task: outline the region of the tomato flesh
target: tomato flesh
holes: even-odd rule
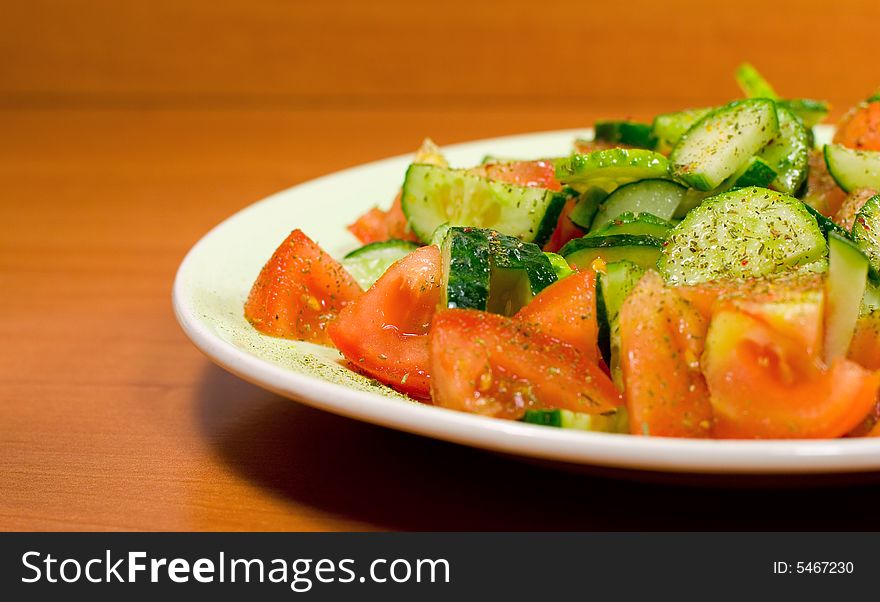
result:
[[[880,150],[880,102],[864,103],[854,108],[842,117],[837,126],[833,142],[856,150]]]
[[[700,370],[700,359],[706,327],[702,316],[672,288],[665,287],[657,272],[650,271],[645,275],[625,301],[620,312],[621,364],[625,386],[625,398],[630,420],[630,429],[632,434],[675,437],[707,437],[711,435],[712,413],[705,381]]]
[[[401,194],[397,194],[390,209],[385,212],[376,206],[346,228],[364,244],[386,241],[391,239],[395,239],[419,242],[418,237],[409,229],[408,221],[402,209]]]
[[[418,249],[391,266],[368,291],[355,302],[345,308],[328,329],[331,340],[354,368],[398,390],[417,397],[428,397],[430,390],[430,378],[427,334],[433,317],[440,300],[440,252],[437,246],[427,246]]]
[[[600,357],[598,349],[598,326],[596,312],[596,274],[592,271],[581,271],[556,282],[543,290],[527,305],[516,314],[515,318],[534,325],[543,333],[570,344],[581,351],[589,360],[597,363]]]
[[[838,359],[827,369],[807,353],[800,341],[781,333],[759,318],[734,310],[725,310],[715,314],[709,329],[703,363],[715,417],[713,435],[719,438],[835,438],[847,434],[862,422],[876,404],[880,373],[871,372],[846,359]]]
[[[256,329],[268,335],[296,339],[324,345],[331,345],[326,329],[343,308],[355,301],[364,292],[344,268],[298,229],[293,231],[277,249],[262,269],[253,285],[245,306],[245,316]]]
[[[435,316],[429,337],[432,381],[432,397],[435,405],[462,411],[501,418],[518,419],[529,409],[564,409],[593,414],[611,412],[622,403],[620,395],[608,376],[601,371],[595,363],[574,347],[558,340],[519,320],[474,310],[453,309],[440,312]]]

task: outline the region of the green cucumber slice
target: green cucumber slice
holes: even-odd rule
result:
[[[780,192],[791,195],[795,194],[805,182],[808,172],[809,150],[811,146],[806,127],[791,111],[784,107],[777,105],[778,134],[761,152],[759,157],[769,165],[776,173],[776,177],[769,183],[769,187]],[[762,185],[757,182],[753,185]]]
[[[826,288],[825,335],[824,346],[824,358],[827,365],[837,358],[846,357],[854,334],[867,284],[869,264],[868,259],[853,242],[832,232],[828,238],[829,256],[829,266],[825,284]]]
[[[622,390],[624,385],[620,360],[620,329],[619,316],[620,310],[626,298],[635,287],[646,271],[640,266],[628,261],[621,261],[607,264],[605,272],[599,272],[597,279],[597,307],[602,308],[597,313],[602,320],[599,325],[599,345],[610,368],[613,381]]]
[[[655,179],[647,179],[624,185],[618,188],[607,197],[593,220],[591,230],[599,229],[610,223],[619,216],[625,213],[649,213],[664,220],[671,219],[687,193],[687,188],[669,180]]]
[[[386,241],[370,243],[345,255],[341,263],[364,290],[369,289],[391,265],[419,247],[414,242],[393,239]]]
[[[712,197],[690,212],[671,233],[663,250],[658,266],[666,281],[673,284],[696,284],[713,280],[760,277],[821,261],[826,257],[827,249],[825,238],[816,221],[800,200],[768,189],[752,187],[740,189]]]
[[[556,164],[556,176],[559,181],[581,192],[593,187],[598,187],[609,192],[624,184],[644,179],[668,177],[669,164],[665,156],[654,151],[642,149],[626,149],[617,148],[597,151],[586,154],[576,154]]]
[[[833,221],[825,216],[812,206],[804,202],[804,206],[809,213],[815,218],[820,229],[827,239],[832,232],[847,239],[851,239],[850,233]]]
[[[678,142],[691,126],[713,110],[710,108],[695,108],[677,112],[662,114],[655,117],[652,124],[652,133],[657,141],[655,149],[661,152],[668,153]]]
[[[573,274],[574,272],[562,256],[552,252],[545,252],[545,253],[558,280],[560,280]]]
[[[876,311],[880,311],[880,284],[875,283],[869,278],[862,301],[860,311],[861,316],[872,313]]]
[[[867,257],[870,263],[872,271],[875,277],[880,276],[880,195],[876,195],[867,200],[856,216],[852,231],[852,237],[858,247]]]
[[[615,144],[621,144],[637,148],[654,149],[657,141],[653,134],[652,125],[628,121],[597,121],[594,127],[595,139]]]
[[[778,134],[778,125],[775,104],[768,99],[750,99],[731,103],[708,114],[690,128],[673,149],[669,157],[672,174],[695,189],[706,191],[718,187],[725,179],[734,174]]]
[[[831,144],[824,146],[824,158],[830,174],[841,188],[847,192],[863,187],[880,189],[880,151],[867,151],[850,149],[841,145]]]
[[[826,101],[801,98],[799,99],[785,99],[777,101],[777,106],[786,108],[799,118],[807,128],[811,128],[820,123],[825,119],[830,111],[830,106]]]
[[[469,226],[490,228],[525,241],[543,245],[555,229],[559,215],[566,201],[566,194],[539,188],[523,187],[484,178],[458,170],[423,164],[412,164],[407,171],[402,191],[402,209],[416,235],[424,242],[429,243],[436,228],[445,223],[455,226]]]
[[[581,269],[593,269],[593,264],[599,258],[606,264],[625,260],[630,261],[644,268],[654,267],[660,254],[663,244],[663,240],[648,236],[617,235],[600,237],[594,236],[587,236],[569,241],[559,252],[571,266]]]
[[[590,187],[579,195],[574,207],[569,216],[571,222],[584,230],[589,230],[600,207],[602,202],[607,198],[608,193],[600,187]]]
[[[770,164],[759,156],[756,156],[751,158],[744,168],[738,173],[732,176],[733,180],[732,188],[740,188],[753,186],[762,187],[767,187],[777,178],[777,173]],[[719,188],[724,188],[724,184]]]
[[[522,421],[531,424],[578,430],[611,433],[628,433],[628,419],[626,409],[622,407],[615,411],[603,414],[590,414],[561,409],[547,410],[526,410]]]
[[[639,213],[628,212],[620,215],[610,222],[598,229],[590,232],[587,236],[607,236],[628,234],[633,235],[647,235],[664,241],[673,227],[672,223],[647,212]]]
[[[749,63],[744,63],[739,66],[735,73],[735,78],[739,86],[745,95],[750,98],[765,98],[775,100],[779,97],[773,88],[765,78]]]
[[[450,227],[441,249],[442,264],[441,307],[475,309],[511,316],[529,302],[533,296],[557,280],[556,274],[548,258],[538,246],[488,229],[464,227]]]

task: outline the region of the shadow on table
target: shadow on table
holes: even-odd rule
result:
[[[876,526],[880,510],[880,484],[827,487],[768,488],[764,483],[726,482],[727,487],[685,486],[675,483],[656,484],[570,473],[534,466],[473,449],[386,429],[316,410],[265,391],[210,365],[205,371],[198,397],[198,415],[203,431],[223,461],[246,478],[278,495],[343,517],[392,530],[861,530]]]

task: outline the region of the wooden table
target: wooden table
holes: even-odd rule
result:
[[[0,506],[2,529],[285,529],[308,530],[414,529],[595,529],[860,528],[876,524],[878,487],[782,491],[698,488],[633,483],[545,470],[478,451],[398,433],[320,412],[248,385],[211,364],[188,343],[171,315],[170,288],[176,267],[191,244],[224,216],[276,190],[336,169],[413,148],[422,132],[435,133],[441,144],[516,131],[563,127],[592,117],[560,106],[545,110],[373,110],[209,111],[11,110],[0,112],[0,180],[3,184],[3,216],[0,224]]]
[[[880,13],[876,0],[799,4],[798,9],[756,0],[737,4],[737,19],[699,0],[671,4],[637,0],[626,4],[511,0],[500,13],[493,5],[460,0],[420,11],[407,0],[319,3],[228,0],[130,2],[36,0],[7,6],[0,24],[0,439],[0,529],[301,530],[423,529],[857,529],[877,526],[878,485],[788,490],[685,488],[675,484],[653,485],[559,472],[322,413],[255,388],[211,365],[184,337],[171,314],[170,291],[175,269],[192,243],[222,218],[272,192],[351,165],[409,151],[427,134],[444,144],[496,135],[589,125],[597,116],[648,118],[656,112],[723,101],[737,93],[729,74],[740,59],[758,62],[783,93],[830,98],[840,110],[877,84],[871,45]],[[824,44],[804,44],[805,37],[821,30]]]

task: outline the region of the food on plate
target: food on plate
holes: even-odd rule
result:
[[[831,143],[817,146],[813,129],[830,111],[825,101],[783,97],[749,64],[735,73],[745,97],[717,107],[698,107],[656,116],[650,123],[611,119],[596,122],[592,137],[580,136],[566,156],[507,159],[490,155],[477,165],[450,166],[439,147],[426,138],[402,178],[401,189],[388,210],[373,208],[347,227],[363,245],[336,261],[299,230],[293,231],[261,269],[245,305],[245,317],[263,334],[336,347],[347,367],[424,403],[448,409],[553,428],[655,437],[738,439],[797,439],[880,436],[880,153],[880,98],[870,97],[845,114]]]

